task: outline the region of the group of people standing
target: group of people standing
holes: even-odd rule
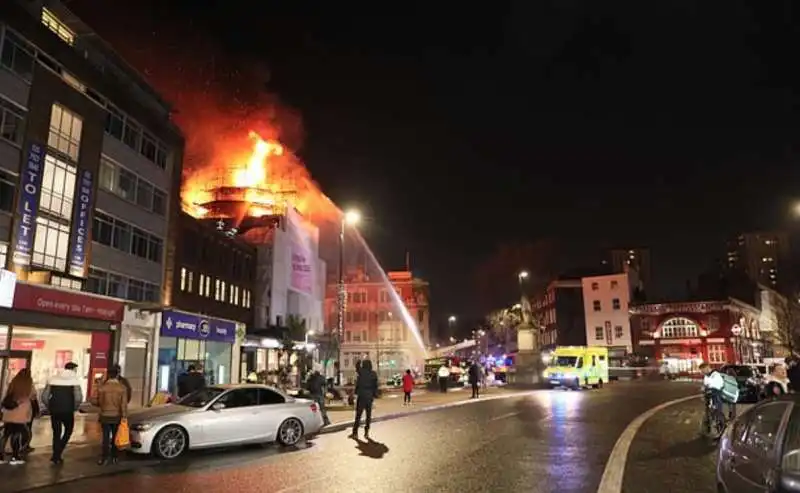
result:
[[[74,430],[75,416],[84,400],[81,384],[77,374],[77,364],[69,361],[60,372],[48,381],[39,400],[29,369],[21,369],[12,380],[0,404],[2,414],[3,430],[0,446],[0,464],[20,465],[25,463],[26,455],[33,450],[30,446],[33,435],[33,422],[45,409],[50,416],[52,432],[52,454],[50,460],[55,466],[63,463],[63,454]],[[105,381],[100,382],[90,402],[97,407],[102,431],[102,450],[98,465],[117,461],[117,450],[114,444],[121,421],[127,418],[127,408],[132,396],[131,386],[121,375],[120,366],[109,368]],[[9,443],[11,447],[11,459],[6,462],[6,448]]]

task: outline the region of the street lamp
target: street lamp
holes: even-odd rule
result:
[[[344,279],[344,260],[345,238],[345,230],[348,225],[354,227],[360,222],[361,214],[355,210],[348,210],[342,214],[339,238],[338,282],[337,289],[337,329],[336,336],[337,356],[336,363],[338,367],[336,374],[336,386],[341,385],[341,342],[343,338],[344,331],[346,291]]]
[[[448,322],[451,324],[455,323],[457,319],[456,320],[456,316],[452,315],[448,318]]]

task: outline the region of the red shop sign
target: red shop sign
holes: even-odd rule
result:
[[[75,317],[102,320],[113,322],[121,322],[124,316],[123,303],[119,301],[82,294],[78,292],[71,292],[19,282],[16,287],[13,309],[26,310]]]
[[[45,340],[25,339],[12,339],[12,351],[28,351],[44,349],[45,345]],[[5,336],[0,336],[0,350],[5,350]]]

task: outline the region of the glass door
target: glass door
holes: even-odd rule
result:
[[[2,395],[4,395],[10,381],[16,376],[18,372],[24,368],[31,368],[32,356],[32,351],[0,351],[0,368],[5,367],[5,378],[3,382]]]

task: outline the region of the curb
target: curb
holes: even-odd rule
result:
[[[490,401],[525,396],[536,391],[531,390],[475,399],[469,399],[448,403],[424,407],[412,410],[396,412],[372,417],[372,423],[376,423],[424,413],[439,410]],[[334,423],[320,430],[317,435],[336,433],[351,428],[356,420],[349,420],[344,422]]]

